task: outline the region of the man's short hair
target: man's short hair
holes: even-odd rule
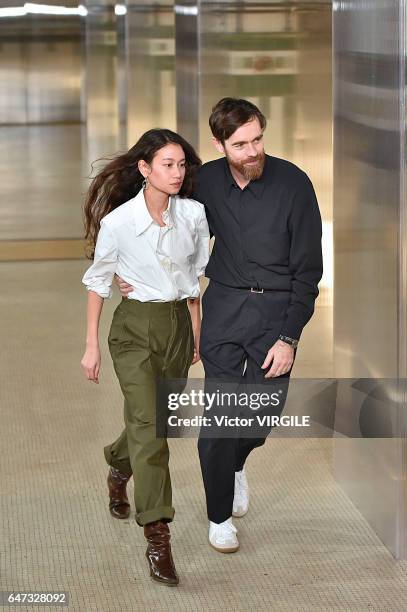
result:
[[[257,106],[247,100],[229,97],[225,97],[220,100],[213,108],[209,119],[209,123],[213,136],[223,144],[238,128],[253,119],[258,118],[262,131],[266,126],[266,119]]]

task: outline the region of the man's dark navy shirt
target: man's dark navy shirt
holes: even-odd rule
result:
[[[313,185],[305,172],[289,161],[266,154],[265,166],[261,178],[252,181],[243,189],[237,186],[225,157],[204,164],[198,171],[196,190],[193,197],[204,204],[211,234],[215,237],[215,242],[205,273],[208,278],[231,287],[256,287],[266,289],[291,291],[291,300],[283,327],[279,333],[299,340],[303,328],[312,316],[319,283],[323,272],[321,245],[322,226],[320,213]]]

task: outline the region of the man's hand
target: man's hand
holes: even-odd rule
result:
[[[277,377],[282,375],[289,371],[292,365],[294,358],[294,350],[290,345],[278,339],[277,341],[269,350],[262,366],[263,369],[268,368],[272,361],[273,364],[269,371],[265,374],[265,378]]]
[[[118,285],[120,292],[123,297],[127,298],[129,293],[133,291],[133,286],[129,284],[116,274],[115,274],[114,278],[117,285]]]

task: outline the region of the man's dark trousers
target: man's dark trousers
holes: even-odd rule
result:
[[[205,371],[206,387],[211,380],[242,383],[249,393],[251,389],[273,392],[278,382],[286,390],[278,406],[273,409],[273,414],[279,416],[283,409],[291,370],[282,376],[270,379],[264,379],[265,373],[270,369],[271,365],[266,369],[261,368],[268,351],[278,339],[291,296],[289,291],[273,291],[261,293],[255,293],[245,289],[232,288],[211,280],[202,298],[203,317],[200,344],[200,353]],[[249,453],[256,447],[263,445],[271,427],[262,427],[260,437],[215,437],[205,437],[202,432],[198,441],[198,447],[207,504],[208,519],[216,523],[221,523],[232,515],[235,475],[235,471],[241,470]],[[212,390],[217,386],[212,383]]]

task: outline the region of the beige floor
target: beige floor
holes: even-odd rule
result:
[[[172,529],[174,554],[181,580],[179,587],[172,590],[152,582],[148,576],[142,532],[133,519],[119,523],[108,514],[102,447],[122,430],[122,399],[104,341],[100,386],[85,382],[79,365],[83,350],[85,294],[79,282],[87,263],[80,261],[1,262],[2,284],[0,315],[2,330],[1,372],[2,376],[1,485],[0,590],[69,590],[71,611],[221,610],[330,611],[400,611],[407,608],[407,562],[396,562],[333,479],[331,472],[331,440],[287,439],[269,440],[264,448],[256,450],[249,459],[248,472],[252,495],[250,513],[244,518],[236,520],[242,549],[234,555],[219,555],[207,545],[207,526],[195,439],[171,440],[172,468],[176,513]],[[321,305],[306,332],[296,368],[296,376],[310,375],[316,364],[326,363],[314,375],[329,376],[330,309]],[[118,296],[105,305],[101,335],[105,339],[110,318]],[[311,342],[312,325],[318,325],[327,341]]]

